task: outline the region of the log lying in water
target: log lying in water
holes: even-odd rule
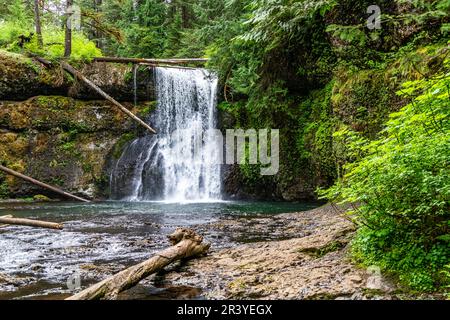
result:
[[[0,216],[0,218],[13,218],[13,216],[11,215],[7,215],[3,216]],[[0,224],[0,228],[3,228],[9,226],[6,224]]]
[[[14,218],[10,215],[6,216],[1,216],[0,219],[0,227],[7,225],[17,225],[34,227],[52,229],[61,230],[63,229],[63,225],[61,224],[50,222],[35,220],[19,218]]]
[[[114,104],[118,108],[132,119],[145,128],[153,134],[157,132],[146,123],[130,111],[120,103],[103,91],[103,90],[88,79],[80,72],[67,63],[63,61],[61,64],[62,68],[83,82],[92,89],[98,93],[107,100]]]
[[[116,299],[119,293],[128,289],[138,284],[143,279],[154,273],[158,272],[166,266],[177,260],[198,256],[206,253],[210,247],[210,244],[202,243],[203,238],[190,229],[182,228],[178,228],[169,238],[173,246],[161,251],[151,258],[141,263],[126,269],[66,299],[67,300],[92,300],[104,298],[109,299]]]
[[[38,186],[44,188],[61,195],[78,201],[85,202],[90,202],[90,201],[74,195],[66,192],[60,189],[41,182],[28,176],[22,174],[6,167],[0,165],[0,171],[2,171],[8,174],[29,182]]]

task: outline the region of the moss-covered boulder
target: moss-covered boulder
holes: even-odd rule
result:
[[[66,94],[71,84],[70,79],[54,69],[48,69],[33,60],[22,55],[7,52],[0,50],[0,100],[24,100],[35,95],[62,95]]]

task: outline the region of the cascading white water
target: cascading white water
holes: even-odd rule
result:
[[[136,201],[145,200],[162,200],[178,202],[183,201],[202,201],[219,200],[221,196],[221,167],[215,159],[215,155],[220,153],[222,146],[206,132],[217,127],[216,97],[218,80],[215,75],[203,69],[188,69],[160,68],[154,68],[157,99],[157,108],[149,120],[159,134],[155,136],[146,136],[135,140],[127,146],[112,172],[111,181],[111,190],[113,199]],[[196,142],[201,144],[200,152],[194,147]],[[201,140],[197,139],[205,134]]]

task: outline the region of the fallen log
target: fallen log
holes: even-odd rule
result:
[[[126,269],[76,294],[65,300],[94,300],[103,298],[110,299],[116,299],[119,293],[124,291],[138,284],[143,279],[154,273],[158,272],[166,266],[177,260],[198,256],[206,253],[210,247],[210,244],[202,243],[203,238],[190,229],[180,228],[168,237],[173,246],[158,253],[151,258],[141,263]]]
[[[7,215],[3,216],[0,216],[0,218],[13,218],[13,216],[11,215]],[[3,228],[9,226],[5,224],[0,224],[0,228]]]
[[[0,171],[2,171],[8,174],[29,182],[38,186],[49,190],[56,193],[75,200],[83,202],[90,202],[90,201],[74,195],[57,188],[41,182],[28,176],[22,174],[6,167],[0,165]]]
[[[120,103],[103,91],[103,90],[88,79],[80,72],[74,68],[69,64],[65,62],[61,63],[62,68],[83,82],[107,100],[111,102],[123,112],[135,121],[152,133],[155,134],[157,132],[146,123],[130,111]]]
[[[53,65],[52,62],[37,55],[33,53],[29,52],[26,55],[35,60],[48,67],[51,67]]]
[[[11,216],[2,216],[4,217],[0,217],[0,226],[9,225],[17,225],[34,227],[52,229],[62,230],[63,229],[63,225],[62,224],[50,222],[35,220],[19,218],[14,218]]]
[[[157,67],[170,68],[174,69],[189,70],[198,70],[198,68],[188,67],[184,66],[172,65],[159,64],[149,63],[140,63],[140,65],[143,65],[153,67]]]
[[[157,65],[162,64],[175,65],[195,63],[205,63],[209,61],[209,59],[199,58],[193,58],[171,59],[156,59],[134,58],[108,57],[98,57],[93,59],[94,61],[99,62],[125,63],[135,63],[152,64]]]

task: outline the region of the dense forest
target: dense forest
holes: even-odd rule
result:
[[[79,67],[100,56],[144,58],[209,58],[206,68],[217,72],[219,79],[219,107],[222,128],[280,128],[280,172],[274,176],[260,176],[259,167],[245,164],[231,167],[226,190],[249,198],[293,201],[321,199],[337,205],[352,204],[348,216],[358,227],[351,244],[350,255],[355,263],[364,266],[376,265],[411,289],[420,292],[447,292],[450,279],[450,0],[444,0],[366,0],[61,0],[0,0],[0,57],[9,54],[35,55],[53,62],[65,60]],[[12,197],[7,181],[0,177],[0,198]],[[67,33],[67,17],[79,14],[79,19],[71,19],[72,24],[80,24]],[[0,161],[9,166],[7,158],[0,148]]]

